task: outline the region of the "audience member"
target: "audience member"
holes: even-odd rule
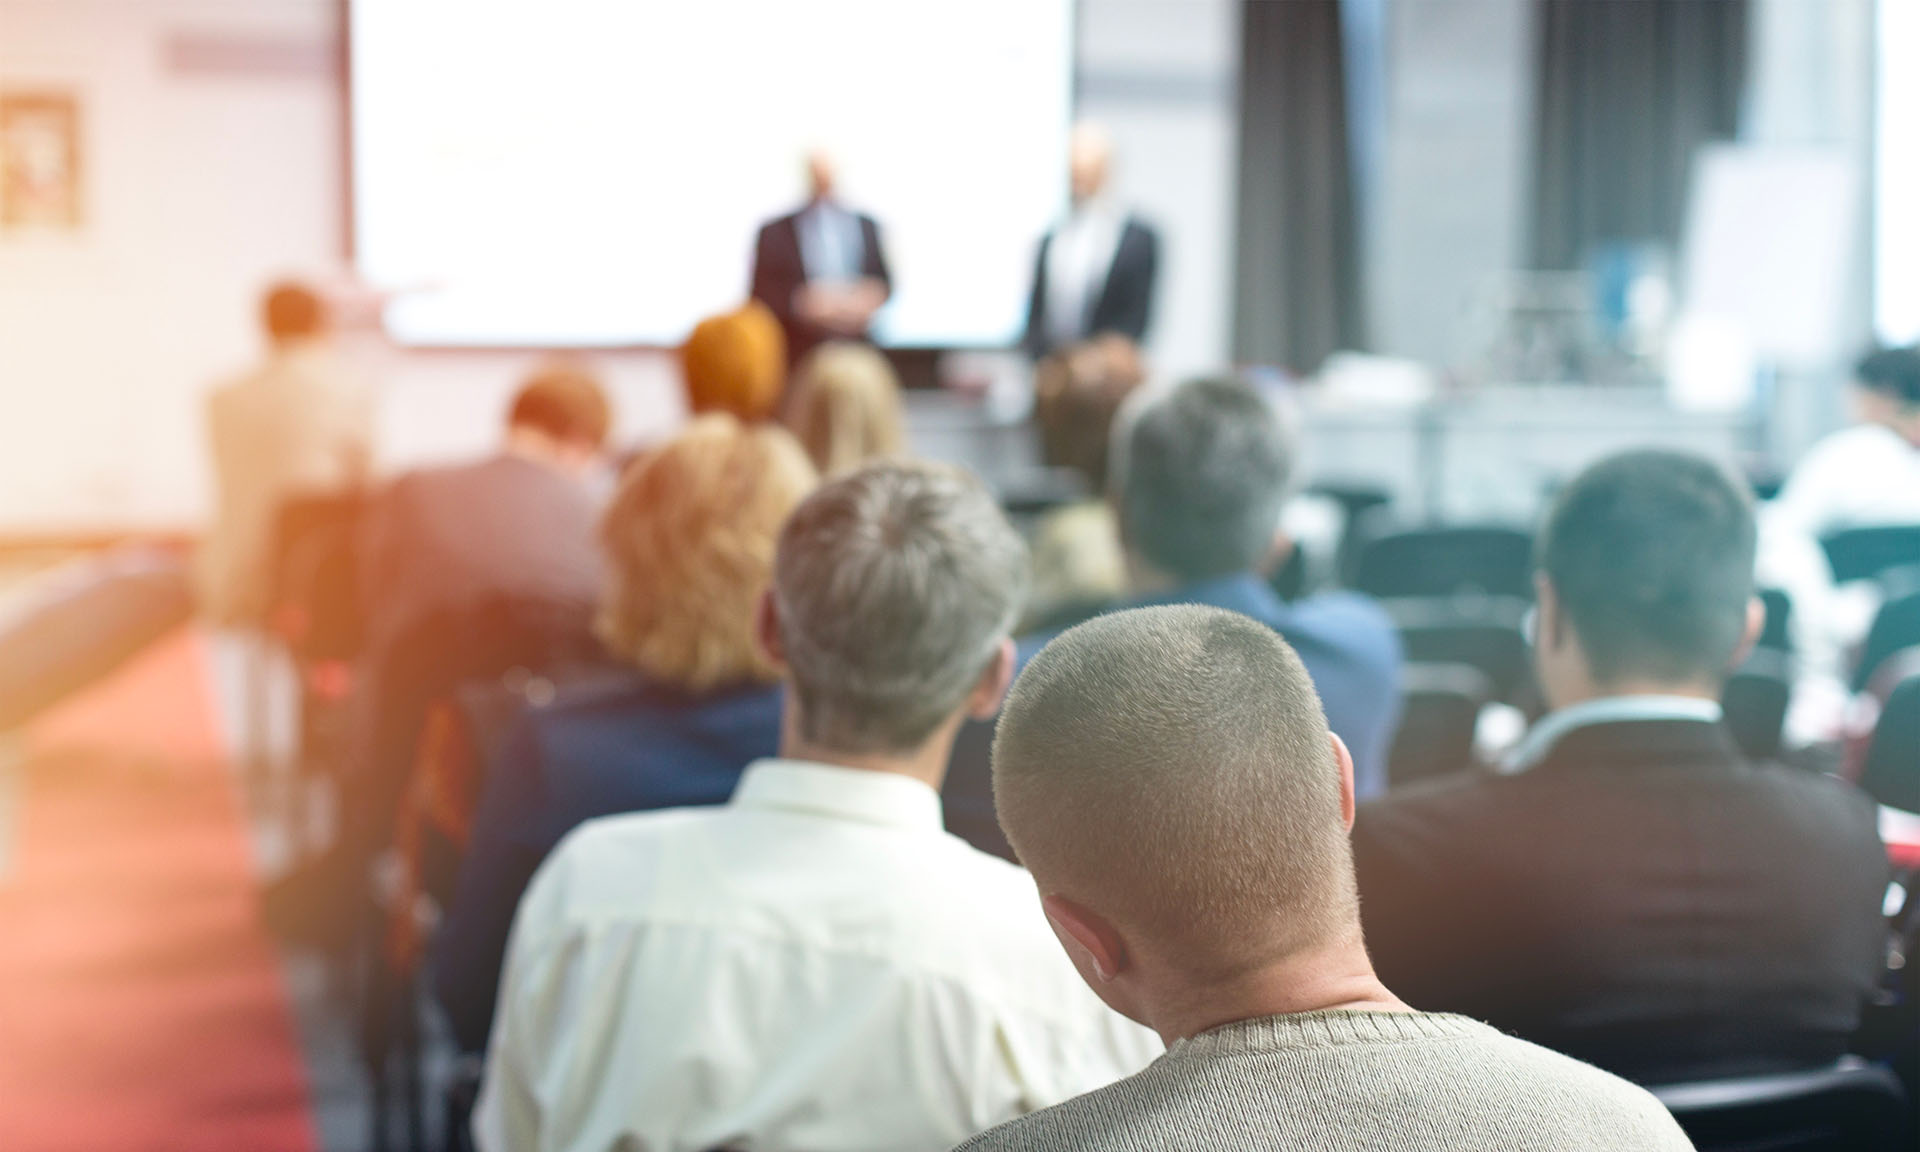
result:
[[[1126,561],[1111,503],[1107,499],[1109,452],[1115,418],[1123,402],[1143,383],[1145,372],[1136,346],[1126,337],[1109,333],[1050,355],[1037,366],[1035,376],[1035,410],[1044,461],[1051,467],[1071,469],[1084,481],[1089,498],[1048,512],[1034,529],[1034,592],[1030,618],[1038,628],[1051,621],[1076,622],[1126,593]]]
[[[749,424],[769,420],[777,411],[786,385],[787,345],[776,317],[764,305],[751,300],[738,309],[706,319],[694,328],[680,351],[688,412],[693,415],[724,411]]]
[[[962,1148],[1093,1151],[1333,1147],[1456,1149],[1688,1149],[1690,1143],[1655,1098],[1622,1080],[1464,1017],[1414,1012],[1376,978],[1363,943],[1348,832],[1354,813],[1353,761],[1327,725],[1306,668],[1273,630],[1237,614],[1207,607],[1160,607],[1110,614],[1069,631],[1048,645],[1024,670],[1001,717],[994,752],[994,786],[1007,832],[1038,883],[1046,916],[1086,982],[1114,1009],[1155,1029],[1170,1046],[1164,1058],[1127,1080],[986,1133]]]
[[[778,758],[752,764],[724,809],[623,816],[589,823],[566,840],[532,881],[515,921],[474,1133],[483,1149],[723,1148],[943,1149],[989,1125],[1099,1085],[1142,1067],[1159,1045],[1086,994],[1044,928],[1031,879],[942,832],[938,788],[961,719],[993,713],[1013,672],[1012,628],[1024,592],[1026,551],[981,484],[947,467],[877,464],[825,485],[799,507],[783,531],[759,626],[763,645],[790,677]]]
[[[1139,215],[1121,211],[1107,195],[1114,151],[1108,135],[1095,124],[1082,123],[1073,129],[1069,158],[1070,211],[1039,245],[1032,278],[1023,348],[1036,359],[1103,334],[1116,334],[1137,345],[1145,339],[1151,318],[1161,245],[1157,232]]]
[[[817,149],[806,156],[807,200],[798,210],[764,224],[757,235],[751,278],[751,296],[773,311],[785,332],[787,352],[794,362],[827,340],[865,340],[874,315],[889,299],[893,288],[879,228],[873,217],[855,211],[841,203],[837,167],[828,153]]]
[[[777,751],[780,707],[779,675],[755,643],[755,609],[771,575],[777,532],[814,483],[814,471],[784,429],[743,426],[726,414],[701,416],[673,442],[640,460],[623,480],[602,524],[601,537],[610,569],[598,630],[610,651],[633,669],[630,675],[563,690],[550,704],[528,710],[490,770],[449,914],[437,942],[435,987],[463,1049],[483,1048],[490,1027],[502,958],[515,906],[539,864],[566,833],[590,818],[627,812],[725,802],[747,763]]]
[[[1222,378],[1191,381],[1137,408],[1123,424],[1112,489],[1135,592],[1131,605],[1206,604],[1242,613],[1275,628],[1298,653],[1313,678],[1333,728],[1352,751],[1361,796],[1384,791],[1386,755],[1398,722],[1401,649],[1392,623],[1376,604],[1350,593],[1331,593],[1283,603],[1260,572],[1280,544],[1279,523],[1296,457],[1294,438],[1259,393],[1242,381]],[[1028,651],[1046,638],[1026,641]]]
[[[1883,349],[1866,356],[1856,367],[1854,397],[1856,424],[1824,437],[1799,461],[1773,503],[1774,513],[1787,523],[1816,538],[1844,528],[1893,524],[1920,524],[1920,346]]]
[[[1870,802],[1839,780],[1743,759],[1719,720],[1722,679],[1756,637],[1764,614],[1753,596],[1754,518],[1745,490],[1709,461],[1651,450],[1620,455],[1591,467],[1559,495],[1540,534],[1536,666],[1551,713],[1526,736],[1504,776],[1461,779],[1387,797],[1361,809],[1354,841],[1369,944],[1383,978],[1414,1005],[1462,1013],[1645,1083],[1765,1073],[1824,1065],[1844,1053],[1884,959],[1887,864]]]
[[[407,473],[392,483],[373,505],[363,542],[361,587],[367,615],[368,647],[376,667],[383,647],[409,625],[434,611],[507,594],[547,597],[557,603],[593,605],[602,575],[593,537],[598,504],[586,479],[599,458],[610,424],[609,404],[596,377],[579,365],[556,361],[539,369],[512,400],[503,449],[486,460]]]
[[[270,288],[261,305],[261,321],[269,346],[262,365],[211,394],[208,403],[208,432],[215,473],[217,502],[214,524],[199,559],[201,596],[206,614],[218,624],[257,624],[267,608],[270,553],[276,514],[287,498],[348,489],[363,480],[370,465],[373,417],[370,391],[339,363],[327,305],[315,291],[301,284],[285,283]]]
[[[901,455],[905,445],[904,413],[898,376],[884,355],[870,345],[837,340],[816,348],[805,357],[796,372],[789,416],[790,426],[823,478],[836,478],[874,459]]]

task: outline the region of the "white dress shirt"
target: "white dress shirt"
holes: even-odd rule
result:
[[[1824,437],[1797,463],[1773,504],[1782,520],[1816,538],[1843,528],[1897,524],[1920,524],[1920,447],[1907,442],[1899,433],[1883,425],[1867,423],[1853,426]]]
[[[808,281],[833,283],[853,281],[861,276],[864,263],[864,244],[863,227],[858,216],[829,200],[817,200],[803,210],[797,222],[797,230],[803,265]]]
[[[530,1152],[750,1148],[756,1152],[944,1149],[997,1123],[1137,1072],[1161,1050],[1157,1037],[1106,1009],[1082,983],[1048,929],[1028,874],[944,832],[937,793],[904,776],[797,762],[761,761],[749,768],[729,806],[597,819],[568,837],[538,873],[517,911],[474,1132],[485,1152]]]
[[[1562,739],[1575,730],[1598,724],[1673,720],[1719,723],[1724,715],[1718,701],[1698,697],[1659,695],[1626,695],[1591,699],[1550,713],[1537,722],[1501,767],[1507,773],[1524,771],[1545,759]]]
[[[1056,347],[1074,343],[1086,337],[1090,316],[1108,280],[1124,223],[1119,213],[1097,201],[1077,208],[1056,230],[1047,252],[1046,315],[1047,336]]]

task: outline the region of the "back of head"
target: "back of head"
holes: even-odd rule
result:
[[[1878,349],[1863,358],[1855,368],[1854,377],[1861,387],[1887,397],[1902,408],[1920,410],[1920,345]]]
[[[1582,472],[1555,500],[1537,545],[1537,565],[1553,586],[1562,611],[1577,635],[1593,681],[1602,687],[1633,679],[1670,683],[1722,679],[1742,640],[1754,586],[1756,532],[1750,496],[1724,469],[1703,458],[1671,451],[1636,451],[1608,458]]]
[[[715,414],[697,419],[669,444],[641,458],[628,470],[602,520],[601,536],[609,564],[598,629],[606,646],[642,669],[655,682],[701,692],[731,684],[779,679],[758,645],[754,613],[771,576],[778,533],[791,511],[815,485],[815,473],[798,446],[784,430],[771,426],[744,426],[730,416]]]
[[[1048,465],[1078,470],[1095,493],[1104,491],[1108,481],[1108,460],[1114,422],[1122,403],[1144,382],[1144,370],[1137,347],[1123,335],[1105,334],[1093,340],[1053,354],[1038,365],[1035,381],[1035,413],[1040,429],[1043,455]]]
[[[1014,625],[1024,603],[1028,567],[1026,548],[984,486],[970,474],[950,466],[921,463],[876,463],[822,486],[795,511],[780,537],[774,581],[783,645],[806,739],[815,745],[849,754],[910,752],[922,746],[963,704]]]
[[[597,376],[583,364],[568,360],[554,360],[539,366],[515,396],[508,413],[508,427],[533,429],[561,442],[597,449],[603,445],[610,430],[611,412],[607,396]]]
[[[874,459],[900,454],[904,443],[904,419],[898,377],[884,355],[870,345],[851,342],[830,342],[811,351],[800,365],[796,375],[791,421],[795,433],[824,478],[840,476]]]
[[[1045,892],[1070,898],[1156,948],[1194,978],[1222,978],[1355,933],[1358,914],[1338,770],[1321,705],[1300,659],[1273,630],[1243,616],[1204,606],[1142,608],[1102,616],[1063,633],[1037,655],[1018,678],[999,720],[993,752],[994,797],[1006,836]]]
[[[326,333],[331,325],[328,308],[320,296],[306,285],[294,282],[281,282],[268,289],[261,302],[261,324],[269,339],[277,345],[315,338]]]
[[[749,424],[765,420],[773,415],[785,386],[786,364],[785,338],[776,317],[765,305],[753,300],[736,310],[703,320],[694,329],[682,347],[681,355],[688,408],[693,415],[724,411]]]
[[[1190,380],[1140,410],[1121,439],[1122,455],[1114,464],[1118,474],[1118,510],[1127,543],[1136,555],[1164,573],[1185,580],[1197,580],[1251,570],[1267,555],[1277,529],[1293,462],[1293,446],[1279,418],[1251,385],[1234,378]]]

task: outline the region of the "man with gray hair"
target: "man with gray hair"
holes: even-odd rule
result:
[[[1652,1152],[1692,1147],[1673,1119],[1652,1095],[1618,1078],[1463,1017],[1414,1012],[1378,981],[1364,948],[1348,833],[1355,812],[1352,757],[1327,724],[1304,665],[1275,631],[1239,614],[1193,605],[1123,611],[1077,626],[1049,644],[1022,673],[997,726],[993,784],[1006,832],[1038,884],[1047,921],[1089,986],[1118,1011],[1157,1030],[1170,1049],[1138,1075],[983,1134],[963,1150],[1118,1152],[1328,1147],[1457,1150],[1609,1149]]]
[[[984,487],[962,471],[931,465],[880,464],[821,487],[796,510],[783,531],[759,625],[763,645],[789,676],[779,757],[749,766],[729,806],[617,817],[587,823],[558,847],[521,900],[509,950],[474,1133],[482,1149],[944,1149],[988,1126],[1105,1084],[1143,1067],[1160,1048],[1156,1037],[1105,1008],[1077,979],[1045,928],[1031,878],[942,831],[939,789],[960,723],[996,711],[1015,667],[1010,632],[1024,599],[1027,552]]]

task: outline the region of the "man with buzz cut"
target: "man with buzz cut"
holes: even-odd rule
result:
[[[1105,1152],[1304,1148],[1677,1152],[1692,1145],[1652,1095],[1614,1076],[1463,1017],[1412,1011],[1375,977],[1363,942],[1348,835],[1354,812],[1352,757],[1327,724],[1303,663],[1272,629],[1228,610],[1169,605],[1115,613],[1078,626],[1051,642],[1023,671],[999,720],[993,762],[995,797],[1009,838],[1039,885],[1046,918],[1083,977],[1108,1005],[1156,1030],[1170,1047],[1163,1057],[1131,1078],[987,1132],[962,1149]]]
[[[795,510],[782,531],[759,621],[760,643],[789,680],[778,757],[749,765],[728,806],[617,817],[586,823],[555,850],[522,899],[512,932],[474,1133],[484,1152],[741,1149],[940,1151],[988,1126],[1105,1084],[1145,1066],[1161,1044],[1090,996],[1046,930],[1031,877],[943,831],[939,788],[962,719],[993,714],[1013,673],[1012,630],[1025,592],[1027,550],[982,484],[961,471],[935,465],[873,465],[821,487]]]

